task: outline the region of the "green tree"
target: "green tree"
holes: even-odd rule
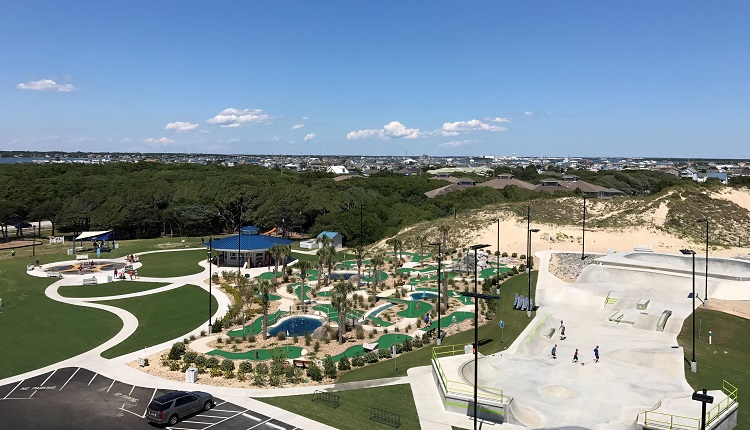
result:
[[[381,252],[377,252],[370,259],[372,267],[373,285],[373,294],[377,295],[377,289],[380,277],[378,269],[382,267],[385,263],[385,255]]]
[[[296,265],[297,268],[300,272],[301,281],[301,285],[300,300],[304,302],[304,294],[307,277],[307,273],[313,268],[312,263],[306,260],[299,260]]]
[[[268,312],[269,298],[269,294],[276,291],[277,284],[268,280],[261,280],[260,282],[256,282],[255,286],[256,290],[256,294],[260,297],[263,315],[262,325],[262,329],[263,339],[268,339]]]
[[[351,302],[348,298],[348,294],[354,290],[352,285],[347,281],[340,281],[335,284],[331,292],[331,303],[334,308],[336,308],[338,315],[338,323],[339,327],[338,331],[339,343],[344,344],[344,335],[346,331],[346,315],[351,306]]]

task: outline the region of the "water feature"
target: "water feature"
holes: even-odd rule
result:
[[[335,271],[331,273],[330,278],[331,281],[342,281],[340,280],[348,281],[350,277],[356,275],[356,272],[349,272]]]
[[[280,322],[271,327],[268,332],[270,336],[276,336],[279,332],[283,332],[290,336],[302,336],[306,333],[312,333],[317,328],[322,326],[322,321],[319,319],[314,317],[300,316],[295,316],[293,317],[285,318]]]
[[[417,292],[409,293],[411,300],[428,300],[437,299],[438,295],[436,292],[422,291]]]

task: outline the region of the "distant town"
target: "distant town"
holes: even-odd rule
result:
[[[750,160],[622,157],[550,157],[505,155],[501,156],[488,155],[468,156],[371,156],[349,155],[277,155],[259,154],[253,155],[177,153],[106,153],[19,151],[0,151],[0,164],[18,163],[35,164],[77,163],[88,164],[153,162],[164,163],[217,164],[232,167],[240,165],[255,165],[278,170],[291,170],[300,172],[319,171],[343,176],[352,175],[368,175],[380,172],[391,172],[408,176],[426,173],[437,175],[441,174],[470,173],[491,177],[497,167],[522,168],[532,165],[540,171],[564,173],[569,170],[608,171],[640,170],[659,171],[699,182],[714,178],[725,184],[733,177],[750,176]]]

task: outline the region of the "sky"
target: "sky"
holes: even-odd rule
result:
[[[0,1],[0,150],[323,155],[457,155],[750,158],[750,2],[744,1],[500,1],[121,1]]]

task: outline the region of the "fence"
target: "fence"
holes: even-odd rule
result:
[[[644,414],[644,426],[663,428],[673,430],[701,429],[701,419],[652,411],[646,411]],[[706,425],[710,424],[733,405],[738,402],[738,389],[730,383],[723,379],[722,390],[727,397],[723,399],[706,412]]]
[[[463,394],[469,396],[473,396],[474,386],[464,382],[449,380],[446,375],[438,358],[464,354],[463,346],[457,345],[445,345],[447,346],[435,347],[432,349],[433,363],[444,386],[447,394],[449,392],[459,394]],[[478,398],[505,403],[503,390],[495,388],[478,385]]]
[[[721,413],[727,410],[738,401],[738,389],[734,386],[725,380],[723,379],[722,390],[727,396],[709,410],[706,414],[706,423],[709,424],[722,414]]]

